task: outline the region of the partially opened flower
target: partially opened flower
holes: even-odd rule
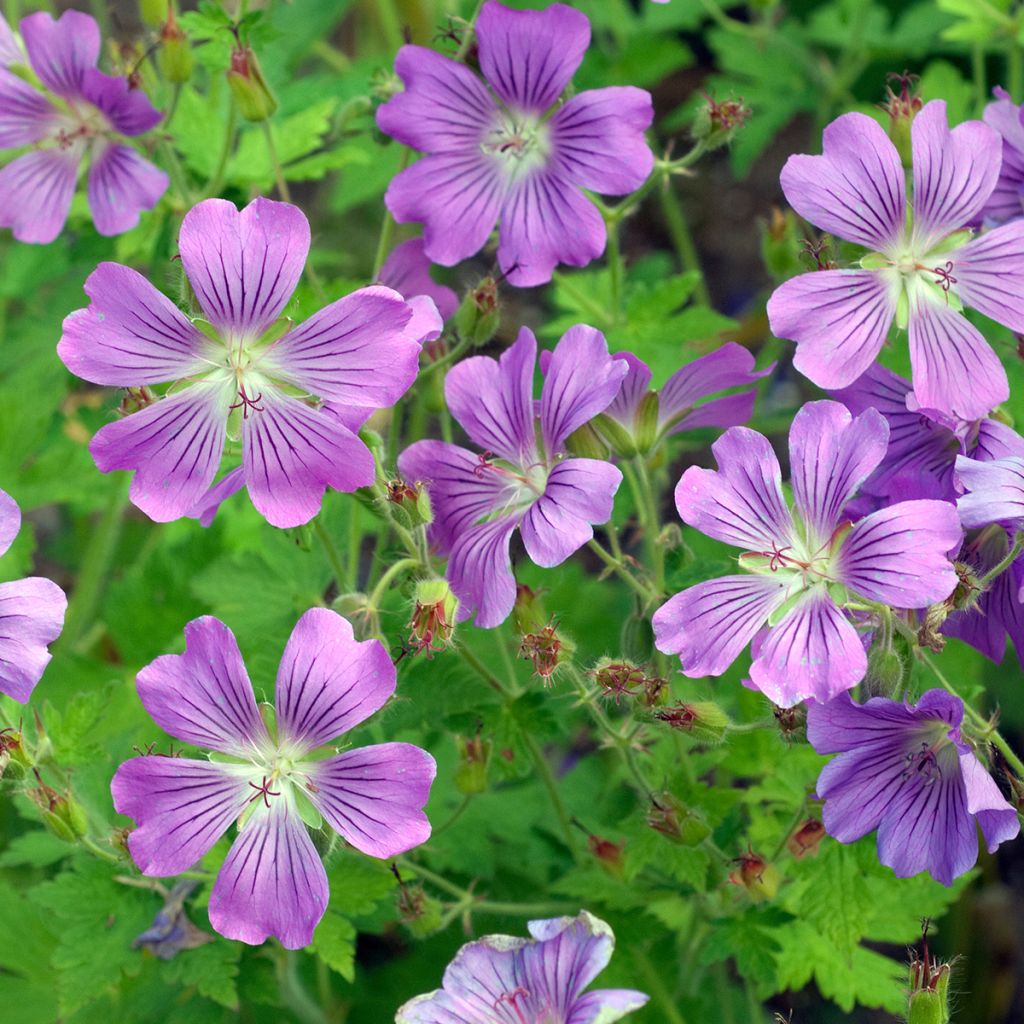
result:
[[[926,871],[947,886],[977,862],[979,826],[990,852],[1019,833],[1019,817],[960,734],[964,703],[957,697],[937,688],[927,692],[913,705],[876,697],[859,706],[844,695],[826,703],[811,703],[807,718],[808,741],[820,754],[839,754],[823,769],[817,784],[817,796],[824,800],[823,819],[827,832],[840,842],[850,843],[877,829],[879,860],[904,878]]]
[[[997,224],[1021,218],[1024,214],[1024,125],[1021,106],[1013,103],[1008,93],[999,87],[994,90],[996,100],[985,107],[984,121],[1000,135],[1002,147],[1002,158],[998,180],[992,193],[987,201],[983,212],[986,220]]]
[[[57,639],[63,627],[67,599],[61,588],[48,579],[33,577],[0,583],[0,692],[22,703],[27,702],[51,658],[47,645]],[[20,511],[14,499],[0,490],[0,557],[6,553],[18,534],[21,523]]]
[[[442,989],[413,999],[399,1009],[395,1024],[611,1024],[644,1005],[650,997],[638,991],[619,989],[584,991],[609,962],[614,948],[614,935],[607,924],[584,911],[577,916],[529,922],[530,939],[501,935],[488,936],[463,946],[445,972]]]
[[[712,447],[719,470],[686,469],[674,493],[682,521],[707,535],[745,550],[738,563],[748,574],[704,581],[674,596],[655,613],[653,622],[658,649],[679,655],[685,676],[721,675],[751,641],[753,658],[751,682],[776,704],[785,708],[811,697],[824,701],[852,687],[863,678],[867,667],[864,645],[845,606],[866,601],[903,609],[921,608],[948,597],[958,580],[947,554],[958,547],[962,534],[954,505],[939,501],[905,501],[875,512],[851,526],[844,510],[885,454],[889,431],[882,416],[871,408],[855,418],[839,403],[825,401],[806,404],[795,416],[789,438],[795,518],[783,497],[779,463],[765,436],[743,427],[730,428]]]
[[[826,389],[845,388],[866,372],[883,347],[892,324],[907,328],[917,405],[968,420],[982,418],[1009,396],[1007,376],[995,352],[961,311],[965,304],[1016,331],[1024,330],[1024,223],[1009,224],[972,239],[968,229],[977,222],[997,182],[1001,161],[999,136],[983,122],[969,121],[949,131],[944,100],[929,102],[912,121],[914,195],[908,219],[904,171],[897,150],[877,121],[860,113],[844,114],[825,129],[823,156],[792,155],[782,171],[782,185],[791,207],[816,226],[868,249],[858,269],[827,269],[800,275],[776,289],[767,307],[773,333],[798,343],[794,365],[813,382]]]
[[[884,459],[862,486],[861,491],[889,503],[907,499],[929,498],[954,501],[963,490],[954,471],[959,454],[978,461],[990,461],[1012,455],[1024,457],[1024,439],[1003,422],[989,416],[968,420],[934,410],[917,407],[910,382],[875,363],[853,385],[830,393],[856,415],[870,408],[878,409],[889,425],[889,443]]]
[[[395,690],[397,672],[379,641],[355,642],[349,622],[330,610],[317,608],[301,616],[284,651],[275,687],[276,729],[269,729],[260,712],[233,633],[212,616],[195,620],[185,627],[186,653],[159,657],[137,675],[139,697],[154,721],[172,737],[221,755],[217,761],[153,755],[134,758],[121,765],[110,784],[116,810],[137,822],[127,841],[132,857],[144,875],[174,876],[194,866],[235,822],[239,832],[213,886],[209,907],[210,922],[221,935],[255,945],[274,935],[287,949],[307,946],[328,902],[328,880],[303,819],[317,814],[355,848],[373,857],[390,858],[426,841],[431,829],[423,810],[435,772],[434,759],[422,749],[405,743],[386,743],[341,751],[327,747],[383,706]]]
[[[396,291],[378,286],[362,289],[327,306],[298,326],[281,316],[302,274],[310,242],[309,222],[297,207],[260,198],[239,212],[232,203],[217,199],[202,201],[184,217],[179,242],[182,264],[208,323],[192,321],[133,269],[103,262],[85,283],[92,304],[66,318],[58,353],[72,373],[98,384],[136,388],[172,381],[179,383],[154,402],[143,390],[143,409],[100,429],[89,447],[100,471],[135,470],[130,499],[156,522],[194,514],[208,521],[223,498],[245,486],[256,508],[276,527],[304,524],[318,513],[326,487],[349,492],[374,482],[374,457],[355,433],[374,410],[392,405],[409,388],[417,372],[421,338],[440,322],[428,298],[414,310]],[[211,489],[228,439],[241,441],[241,464]]]
[[[13,228],[14,237],[23,242],[48,243],[58,236],[67,218],[82,161],[89,159],[88,200],[97,232],[115,236],[136,226],[141,211],[151,209],[168,188],[168,176],[120,140],[143,134],[157,125],[162,117],[142,92],[130,88],[126,78],[106,75],[96,68],[100,47],[100,28],[91,16],[69,9],[56,21],[45,11],[26,16],[19,27],[30,67],[43,87],[42,92],[7,68],[23,59],[7,23],[0,24],[0,149],[29,149],[0,170],[0,226]]]
[[[654,158],[643,137],[654,116],[650,94],[634,87],[611,87],[579,93],[558,107],[558,101],[579,66],[590,41],[590,24],[585,14],[557,2],[542,10],[515,11],[488,0],[477,19],[476,37],[483,80],[463,64],[420,46],[404,46],[394,65],[406,88],[379,109],[376,121],[383,132],[427,155],[393,179],[385,196],[388,207],[398,222],[423,222],[426,255],[434,262],[450,266],[475,254],[486,244],[497,222],[500,227],[498,262],[513,286],[537,285],[548,281],[556,264],[583,266],[605,251],[605,222],[583,190],[618,196],[637,190],[651,172]]]
[[[449,320],[454,314],[458,306],[458,297],[453,290],[434,281],[430,273],[431,263],[424,252],[423,238],[413,238],[401,243],[394,248],[383,265],[378,276],[380,283],[395,290],[409,301],[420,296],[425,296],[433,302],[442,320]]]
[[[503,623],[513,608],[517,591],[509,554],[510,536],[519,527],[529,558],[542,567],[557,566],[593,537],[592,525],[608,521],[622,476],[618,469],[603,460],[567,457],[566,438],[608,406],[616,394],[628,367],[609,355],[604,337],[595,329],[582,325],[571,328],[561,339],[550,358],[539,404],[534,402],[533,387],[537,348],[535,336],[526,327],[499,361],[481,355],[460,362],[446,375],[445,394],[449,411],[483,452],[478,454],[456,445],[430,439],[416,442],[402,453],[397,464],[405,480],[427,483],[434,514],[429,536],[439,553],[448,557],[447,577],[459,601],[462,619],[476,611],[476,624],[486,629]]]
[[[664,437],[703,427],[725,428],[745,423],[752,414],[756,392],[750,389],[705,401],[710,396],[726,390],[753,384],[772,369],[754,372],[754,359],[750,352],[737,344],[732,342],[685,365],[670,377],[656,393],[650,389],[652,374],[648,365],[630,352],[617,353],[614,358],[627,363],[629,370],[615,399],[598,419],[598,426],[620,454],[629,455],[650,450]]]

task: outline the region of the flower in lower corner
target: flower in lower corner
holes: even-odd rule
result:
[[[192,868],[236,822],[237,836],[213,886],[209,907],[210,922],[221,935],[255,945],[274,935],[287,949],[307,946],[328,902],[328,879],[303,820],[316,814],[355,848],[372,857],[389,858],[427,841],[431,827],[423,811],[435,773],[435,761],[426,751],[406,743],[386,743],[341,751],[323,750],[382,707],[394,692],[397,672],[379,641],[355,642],[350,624],[335,612],[317,608],[301,616],[286,646],[275,683],[276,728],[265,725],[233,633],[217,619],[205,616],[185,626],[185,654],[162,656],[138,673],[139,698],[155,722],[174,738],[217,753],[217,761],[153,755],[133,758],[120,766],[111,784],[115,808],[137,822],[128,839],[129,852],[144,875],[170,877]]]
[[[0,692],[22,703],[27,703],[51,658],[47,645],[56,640],[62,631],[67,604],[66,596],[59,586],[48,579],[33,577],[0,583]],[[17,503],[0,489],[0,557],[6,553],[18,534],[21,523],[21,515]]]
[[[905,176],[898,151],[878,122],[861,113],[844,114],[825,129],[823,155],[792,155],[782,171],[781,184],[792,207],[814,225],[869,250],[856,268],[820,270],[795,277],[779,287],[767,303],[772,332],[797,343],[794,365],[816,385],[832,390],[849,386],[870,367],[885,343],[892,324],[907,328],[916,404],[969,420],[985,416],[1009,396],[1007,374],[994,350],[961,311],[967,305],[1017,332],[1024,329],[1024,221],[1011,223],[971,238],[971,232],[996,184],[1001,162],[999,135],[981,121],[970,121],[949,130],[944,100],[926,104],[912,121],[913,199],[908,217]]]
[[[649,996],[638,991],[621,989],[584,991],[609,962],[614,948],[614,935],[607,924],[584,911],[574,918],[567,917],[529,922],[530,939],[494,934],[463,946],[445,972],[441,990],[414,998],[399,1009],[395,1024],[530,1024],[583,1024],[590,1021],[611,1024],[647,1003]]]
[[[380,130],[425,155],[391,181],[385,199],[398,222],[423,222],[426,256],[439,264],[452,265],[475,254],[486,244],[497,222],[500,226],[498,261],[510,284],[526,286],[547,283],[556,264],[585,265],[605,251],[605,221],[583,190],[619,196],[636,190],[649,176],[655,160],[643,137],[654,117],[650,94],[641,89],[617,86],[581,92],[558,106],[591,41],[589,19],[581,12],[558,2],[542,10],[512,10],[493,0],[482,7],[475,29],[482,78],[461,63],[419,46],[404,46],[397,55],[395,67],[406,88],[377,111]]]
[[[787,708],[811,697],[824,701],[854,686],[865,676],[867,662],[863,641],[847,606],[866,610],[865,601],[905,610],[925,607],[948,597],[958,582],[948,554],[957,550],[963,534],[953,504],[930,500],[899,502],[852,523],[845,509],[886,453],[889,433],[885,419],[873,408],[854,418],[839,402],[821,401],[806,404],[795,416],[789,437],[795,517],[783,496],[779,463],[766,437],[745,427],[730,428],[712,447],[720,469],[688,468],[674,492],[682,521],[711,537],[745,550],[738,563],[748,574],[707,580],[675,595],[653,615],[657,648],[680,656],[683,674],[693,677],[722,674],[750,642],[752,649],[751,682],[777,705]]]
[[[404,479],[426,483],[435,516],[428,533],[439,553],[448,557],[447,577],[460,603],[460,619],[476,611],[476,626],[494,628],[507,618],[515,604],[516,586],[508,551],[512,534],[519,528],[529,557],[545,569],[559,565],[593,537],[592,525],[607,522],[622,475],[614,465],[596,459],[567,457],[566,438],[608,406],[628,369],[625,362],[610,357],[604,337],[595,329],[581,324],[568,330],[550,356],[539,404],[532,397],[538,344],[532,332],[524,327],[515,343],[497,360],[481,355],[461,361],[446,375],[445,396],[450,412],[482,452],[435,440],[418,441],[404,451],[397,462]]]
[[[991,853],[1020,832],[1018,816],[960,733],[964,710],[961,699],[943,690],[932,689],[912,705],[876,697],[859,706],[845,694],[826,703],[811,702],[808,712],[808,740],[819,754],[839,754],[823,770],[817,782],[817,796],[824,801],[823,819],[828,835],[848,844],[877,829],[879,860],[902,878],[926,871],[946,886],[973,867],[978,858],[978,826]]]
[[[375,410],[392,405],[409,387],[417,374],[421,340],[441,323],[429,298],[413,307],[393,290],[379,286],[361,289],[328,305],[297,326],[282,316],[303,271],[310,244],[310,227],[301,209],[259,197],[241,211],[223,199],[204,200],[184,217],[179,240],[182,264],[206,320],[192,320],[137,272],[115,263],[102,263],[85,282],[91,305],[66,317],[57,353],[72,372],[96,384],[135,388],[175,381],[163,397],[99,430],[89,448],[100,471],[134,470],[130,499],[152,519],[163,522],[194,514],[206,524],[225,497],[246,486],[255,507],[274,526],[292,528],[316,516],[327,486],[346,493],[374,483],[374,456],[355,433]],[[228,440],[241,444],[241,464],[212,487]]]
[[[63,228],[74,196],[80,165],[89,160],[87,198],[98,233],[115,236],[136,226],[141,211],[151,209],[168,188],[168,176],[121,140],[147,133],[163,118],[142,92],[131,88],[126,78],[109,76],[96,68],[101,43],[98,23],[87,14],[69,9],[56,20],[47,12],[36,12],[22,19],[19,26],[28,64],[42,88],[37,88],[11,69],[26,62],[9,27],[0,14],[0,149],[28,150],[0,169],[0,226],[13,228],[14,237],[23,242],[46,243],[53,241]]]

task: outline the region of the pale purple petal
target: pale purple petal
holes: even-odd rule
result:
[[[185,516],[211,485],[219,467],[224,447],[231,392],[222,384],[199,383],[106,426],[96,433],[89,447],[98,468],[105,473],[115,470],[136,471],[130,490],[131,501],[154,521],[168,522]]]
[[[579,67],[590,41],[590,25],[586,15],[563,4],[553,4],[542,10],[521,11],[509,9],[494,0],[489,0],[481,11],[476,28],[480,67],[489,84],[505,103],[519,111],[542,113],[558,99]]]
[[[404,331],[404,336],[416,344],[418,348],[427,342],[436,340],[441,337],[444,327],[444,320],[432,297],[423,294],[409,296],[406,301],[413,314]]]
[[[959,455],[955,466],[960,482],[969,492],[957,500],[957,511],[964,526],[969,528],[984,526],[997,521],[1024,525],[1024,458],[1010,457],[989,462],[980,462]]]
[[[844,509],[886,454],[889,432],[887,422],[877,410],[869,409],[854,418],[841,403],[829,401],[805,403],[794,417],[789,434],[790,463],[795,506],[802,520],[813,528],[815,541],[825,543],[843,519]]]
[[[675,490],[676,507],[683,521],[707,535],[737,547],[759,551],[773,550],[774,544],[784,547],[791,544],[793,523],[782,492],[780,467],[774,452],[764,436],[745,427],[734,427],[724,433],[711,448],[720,469],[715,471],[692,466],[684,472]]]
[[[313,784],[307,795],[329,824],[349,843],[364,854],[379,858],[394,857],[424,843],[430,837],[431,827],[424,810],[436,771],[434,759],[425,751],[408,743],[387,743],[356,749],[305,766],[307,777]]]
[[[295,206],[260,197],[240,211],[232,203],[221,199],[207,199],[194,206],[184,217],[179,237],[179,248],[184,269],[207,318],[221,330],[255,339],[277,319],[290,299],[304,269],[310,242],[310,229],[306,216]]]
[[[796,155],[789,157],[781,173],[781,183],[788,202],[796,212],[819,228],[846,240],[880,251],[895,242],[904,226],[906,198],[904,171],[897,150],[877,121],[862,113],[847,113],[833,121],[823,132],[823,156]]]
[[[234,635],[226,625],[212,616],[203,616],[188,623],[184,630],[186,645],[183,655],[161,655],[137,674],[137,688],[141,702],[158,726],[182,742],[246,759],[270,741],[257,707],[252,687]]]
[[[867,667],[867,657],[860,637],[845,615],[835,604],[824,588],[815,588],[804,594],[779,623],[754,640],[751,652],[753,660],[749,675],[755,686],[779,707],[791,707],[806,699],[827,700],[850,689],[862,679]]]
[[[982,419],[978,425],[973,449],[968,450],[972,459],[983,461],[991,461],[1012,456],[1024,458],[1024,439],[1013,429],[1000,421],[992,419]]]
[[[650,93],[634,87],[608,87],[578,94],[565,103],[550,121],[554,165],[564,178],[589,190],[608,195],[624,195],[639,188],[653,169],[654,157],[643,135],[654,119]]]
[[[524,327],[520,331],[515,343],[496,360],[485,356],[475,356],[460,362],[448,372],[445,381],[445,396],[450,413],[477,445],[518,465],[525,466],[536,460],[534,424],[533,381],[536,362],[536,340],[532,332]]]
[[[433,300],[443,321],[450,319],[458,308],[458,296],[453,290],[434,281],[430,274],[431,264],[424,251],[424,241],[422,237],[407,240],[394,248],[381,269],[379,276],[380,282],[398,292],[408,300],[416,296],[424,295]]]
[[[0,52],[0,148],[11,149],[26,146],[46,138],[53,130],[53,120],[56,110],[42,94],[22,79],[4,68],[2,52]]]
[[[295,758],[346,733],[382,707],[395,690],[396,671],[387,652],[377,639],[356,642],[350,623],[345,618],[326,608],[313,608],[303,614],[291,634],[278,670],[275,692],[275,704],[279,738]]]
[[[203,495],[189,510],[186,514],[189,518],[197,518],[203,527],[210,527],[222,503],[245,487],[245,477],[243,468],[239,466],[229,472]]]
[[[721,675],[755,637],[773,611],[786,601],[786,583],[754,574],[718,578],[700,583],[672,597],[655,612],[652,620],[657,648],[665,654],[679,654],[683,673],[694,678],[710,675]]]
[[[968,813],[976,818],[984,836],[989,853],[994,853],[1002,843],[1016,838],[1020,831],[1020,821],[1016,809],[1008,803],[992,778],[975,755],[968,751],[961,751],[960,756],[960,768],[965,788]]]
[[[138,136],[152,129],[163,120],[163,114],[156,110],[144,92],[130,86],[128,79],[122,76],[114,77],[94,69],[88,69],[83,76],[81,86],[82,96],[102,112],[117,132],[126,136]]]
[[[756,400],[756,392],[748,391],[713,399],[685,414],[667,430],[667,434],[671,435],[706,427],[725,428],[744,425],[752,416]]]
[[[259,807],[242,829],[220,871],[210,897],[209,908],[210,922],[216,931],[227,938],[257,946],[273,935],[288,949],[300,949],[310,944],[316,927],[325,912],[329,895],[326,873],[299,814],[286,796],[270,797],[270,808]]]
[[[111,791],[115,810],[135,820],[135,825],[127,839],[133,860],[143,874],[160,877],[174,876],[189,869],[199,862],[244,810],[255,794],[250,784],[253,774],[252,766],[192,760],[180,757],[151,755],[132,759],[120,765],[111,782]]]
[[[145,159],[130,147],[99,142],[94,149],[88,176],[88,199],[96,229],[101,235],[112,236],[131,230],[138,224],[141,211],[152,209],[170,185],[167,174]]]
[[[963,535],[955,507],[948,502],[920,500],[902,502],[871,514],[860,520],[845,538],[833,564],[836,577],[861,596],[901,609],[920,608],[946,599],[956,586],[957,577],[947,553],[958,548]]]
[[[621,1019],[627,1014],[644,1006],[649,1000],[649,996],[638,991],[622,989],[600,989],[585,993],[576,1000],[567,1019],[565,1024],[610,1024]]]
[[[515,602],[516,582],[512,570],[509,549],[511,535],[519,522],[518,514],[510,514],[476,525],[460,533],[453,543],[446,574],[453,591],[460,601],[459,618],[464,619],[476,612],[475,625],[480,628],[492,628],[501,624],[511,612]]]
[[[130,386],[147,385],[182,379],[209,369],[209,342],[168,298],[158,291],[139,272],[120,264],[103,262],[86,279],[84,289],[91,301],[88,308],[75,311],[64,320],[62,336],[57,348],[58,355],[71,372],[90,382],[112,386]]]
[[[548,282],[558,263],[581,268],[603,253],[606,242],[605,222],[592,202],[573,184],[553,171],[539,171],[523,178],[512,185],[501,209],[501,226],[498,253],[499,265],[510,283],[518,287],[530,287]]]
[[[649,393],[652,376],[650,368],[631,352],[618,352],[613,358],[624,363],[627,367],[627,373],[623,378],[618,392],[613,400],[604,411],[605,414],[628,429],[632,428],[636,413],[642,400]]]
[[[12,229],[14,237],[21,242],[47,244],[58,236],[65,224],[74,194],[78,168],[83,153],[81,145],[64,149],[54,148],[32,151],[14,160],[0,170],[0,227]]]
[[[977,221],[998,179],[1001,160],[1001,142],[997,133],[981,121],[967,121],[949,131],[945,100],[933,100],[925,105],[912,121],[914,241],[918,251],[926,251],[946,236]]]
[[[996,354],[977,329],[962,314],[928,294],[922,287],[912,299],[909,326],[909,340],[915,396],[920,407],[936,409],[969,420],[982,418],[1009,397],[1009,389],[1006,372]]]
[[[99,26],[91,16],[74,10],[67,10],[55,21],[49,13],[41,12],[31,14],[22,19],[19,26],[32,69],[47,88],[65,98],[73,98],[81,94],[82,80],[87,70],[95,67],[99,55],[101,42]]]
[[[21,523],[21,513],[19,507],[12,497],[0,489],[0,556],[4,555],[9,549],[20,529]]]
[[[609,355],[606,341],[601,332],[589,326],[578,325],[569,329],[559,341],[548,364],[540,404],[540,417],[545,448],[549,457],[562,452],[567,437],[605,409],[615,397],[628,370],[626,363]]]
[[[499,121],[499,111],[494,98],[477,75],[464,65],[424,47],[407,45],[399,50],[395,60],[395,71],[406,87],[378,109],[376,117],[379,129],[405,145],[423,152],[466,152],[478,147],[487,134]]]
[[[958,249],[946,254],[953,263],[952,273],[956,280],[955,290],[964,303],[1015,331],[1024,331],[1024,221],[1018,221],[989,231]],[[943,266],[947,257],[939,256],[935,262]]]
[[[372,484],[375,478],[375,468],[372,454],[363,442],[334,416],[268,386],[260,396],[259,409],[251,411],[243,424],[243,464],[248,492],[255,507],[274,526],[285,528],[302,525],[318,515],[327,486],[347,493]]]
[[[24,57],[11,28],[1,12],[0,14],[0,68],[5,68],[11,64],[24,63]]]
[[[528,554],[535,564],[547,568],[560,564],[593,537],[592,524],[606,523],[611,516],[615,494],[622,480],[622,473],[609,463],[598,460],[575,458],[559,463],[549,475],[544,493],[526,512],[521,525],[522,537]]]
[[[68,600],[61,588],[48,579],[31,577],[15,581],[0,583],[0,692],[22,703],[27,702],[51,658],[46,646],[58,638],[62,629]]]
[[[900,291],[899,284],[881,272],[865,270],[827,270],[802,274],[782,284],[770,297],[767,309],[772,332],[778,337],[793,340],[798,345],[794,363],[798,370],[822,388],[840,388],[851,384],[871,366],[884,344],[895,314]]]
[[[999,179],[985,206],[984,215],[987,220],[999,223],[1022,216],[1024,209],[1022,202],[1022,189],[1024,185],[1024,129],[1020,117],[1020,108],[1011,101],[1005,93],[994,102],[985,107],[984,122],[997,131],[1002,139],[1002,159]]]

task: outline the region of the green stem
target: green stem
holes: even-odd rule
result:
[[[278,156],[272,133],[271,123],[269,119],[264,119],[261,124],[266,144],[268,156],[273,169],[278,193],[281,200],[288,203],[292,202],[289,188],[285,179],[284,171]]]
[[[1016,534],[1013,544],[1007,554],[1003,559],[979,578],[978,585],[982,588],[986,587],[1013,564],[1024,547],[1024,531]]]
[[[665,593],[665,569],[664,550],[659,541],[660,526],[656,493],[645,460],[642,456],[637,456],[634,460],[640,492],[638,496],[644,510],[645,530],[645,544],[655,583],[655,598],[660,599]]]
[[[985,50],[983,44],[976,42],[971,48],[972,71],[973,82],[975,89],[975,102],[979,113],[988,100],[987,80],[985,61]]]
[[[431,833],[431,839],[436,839],[438,835],[446,831],[456,823],[469,806],[474,798],[475,794],[471,793],[466,793],[459,804],[449,817],[440,825],[432,828]]]
[[[319,515],[314,521],[314,531],[325,552],[339,590],[343,590],[347,587],[355,588],[351,575],[347,572],[336,547]]]
[[[469,52],[475,35],[475,26],[485,1],[486,0],[478,0],[475,10],[467,26],[463,39],[457,52],[454,58],[457,62],[461,62],[465,59]]]
[[[466,645],[458,645],[457,650],[460,655],[474,671],[478,673],[492,688],[506,696],[511,696],[502,683],[480,660]]]
[[[111,851],[104,849],[93,840],[86,836],[79,839],[82,846],[95,856],[110,863],[119,864],[124,864],[123,860]]]
[[[606,220],[607,228],[607,252],[606,259],[610,277],[611,326],[615,326],[622,319],[622,302],[624,267],[619,236],[619,218],[609,216]]]
[[[204,196],[213,197],[219,194],[223,186],[226,169],[234,147],[237,123],[237,116],[235,107],[232,102],[229,106],[228,117],[224,140],[218,162],[213,173],[203,189]]]
[[[402,871],[410,871],[439,889],[460,900],[472,898],[472,894],[467,890],[456,885],[442,876],[415,862],[402,860],[400,864]]]
[[[633,952],[633,957],[643,976],[645,985],[650,991],[655,1003],[657,1003],[662,1014],[662,1020],[668,1024],[686,1024],[685,1018],[681,1014],[663,979],[652,963],[646,952],[635,945]]]
[[[656,599],[655,595],[646,587],[629,571],[621,560],[610,553],[595,539],[591,539],[588,543],[588,547],[613,571],[644,601],[645,605]]]
[[[377,281],[381,270],[392,248],[397,222],[387,209],[381,224],[371,278],[371,281]],[[400,174],[408,165],[411,158],[411,149],[403,147],[396,174]]]
[[[187,207],[192,207],[194,199],[182,166],[174,149],[170,142],[165,139],[159,143],[158,148],[163,157],[175,191]]]
[[[660,192],[660,200],[669,234],[683,270],[696,272],[699,276],[694,291],[694,296],[699,304],[710,305],[710,297],[696,248],[678,197],[672,189],[670,184]]]
[[[367,603],[367,610],[372,613],[378,610],[380,601],[389,584],[397,577],[408,569],[414,569],[420,566],[419,558],[402,558],[391,565],[381,577],[369,597]]]
[[[579,909],[578,905],[565,903],[551,902],[523,903],[505,902],[483,900],[472,903],[471,908],[475,913],[487,913],[499,915],[520,916],[553,916],[575,914]]]
[[[579,858],[575,834],[572,827],[571,821],[564,804],[551,768],[541,749],[531,734],[525,730],[520,730],[520,736],[533,761],[539,777],[546,790],[553,809],[561,827],[565,843],[575,860]]]
[[[283,1005],[303,1024],[328,1024],[327,1018],[321,1009],[307,992],[298,975],[298,957],[297,952],[281,948],[275,951],[275,964],[278,989]]]
[[[347,564],[346,577],[353,591],[359,591],[359,574],[362,543],[361,525],[362,519],[362,507],[359,501],[353,499],[349,504],[349,510]]]

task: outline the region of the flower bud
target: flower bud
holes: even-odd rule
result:
[[[724,738],[731,722],[727,714],[717,705],[711,702],[695,702],[693,703],[680,703],[654,712],[654,717],[675,729],[692,735],[695,740],[703,745],[714,745],[720,743]]]
[[[918,631],[918,645],[940,654],[945,646],[945,638],[940,631],[943,624],[950,613],[950,607],[944,602],[930,606],[926,611],[924,620]]]
[[[783,739],[790,743],[803,738],[806,733],[806,708],[800,704],[790,708],[784,708],[773,705],[773,713]]]
[[[741,100],[727,100],[719,102],[705,94],[705,102],[697,111],[692,124],[691,133],[695,140],[704,141],[706,149],[711,150],[728,144],[750,117],[751,109]]]
[[[422,885],[418,883],[403,883],[399,889],[397,908],[402,922],[415,938],[426,938],[439,930],[443,920],[443,909],[440,902],[426,893]]]
[[[160,27],[173,13],[174,4],[172,0],[140,0],[139,5],[140,16],[143,22],[153,27]]]
[[[396,522],[407,529],[412,530],[431,523],[433,519],[432,507],[428,493],[420,484],[409,484],[400,479],[393,479],[386,484],[386,498],[390,510]]]
[[[635,438],[621,423],[602,412],[592,421],[615,454],[624,458],[631,458],[638,454]]]
[[[902,686],[906,678],[906,666],[902,657],[892,646],[876,643],[870,650],[867,661],[867,669],[864,682],[866,696],[891,698]]]
[[[694,812],[687,809],[674,797],[667,792],[653,798],[646,820],[649,827],[665,836],[673,842],[685,846],[696,846],[710,835],[712,829],[703,819]]]
[[[265,121],[273,115],[277,108],[277,102],[266,83],[259,66],[257,58],[251,47],[239,45],[232,51],[230,67],[226,75],[237,109],[243,118],[251,122]]]
[[[189,40],[175,20],[173,8],[167,12],[167,20],[161,29],[160,37],[161,43],[157,56],[158,66],[163,76],[171,83],[182,84],[190,80],[193,70],[194,60]]]
[[[448,648],[454,635],[458,601],[447,582],[442,579],[431,579],[418,582],[415,591],[415,605],[409,626],[410,632],[407,644],[412,654],[425,653],[429,659],[433,654],[442,652]]]
[[[602,692],[602,696],[613,699],[619,704],[623,696],[636,696],[644,684],[645,674],[638,666],[629,661],[615,661],[603,657],[589,674]]]
[[[539,630],[551,620],[546,611],[540,593],[524,584],[518,584],[515,602],[513,608],[513,619],[516,631],[521,637]]]
[[[926,919],[924,923],[922,937],[923,951],[922,956],[913,955],[909,967],[910,990],[908,999],[907,1024],[948,1024],[951,1019],[949,1009],[949,988],[952,970],[952,964],[932,961],[929,954],[927,935],[929,923]]]
[[[69,793],[63,795],[44,783],[36,771],[37,786],[27,791],[28,798],[39,808],[44,825],[53,835],[67,842],[75,842],[87,833],[87,819],[84,811]]]
[[[979,581],[978,574],[972,566],[964,562],[956,561],[954,565],[958,580],[956,587],[946,602],[957,610],[969,610],[975,607],[982,596],[983,590]],[[1002,527],[996,527],[1001,531]]]
[[[460,337],[477,347],[484,345],[493,338],[500,324],[500,310],[497,281],[491,276],[487,276],[475,287],[467,293],[455,315],[455,327]]]
[[[603,461],[607,460],[609,456],[609,450],[607,445],[591,424],[587,423],[572,433],[566,440],[566,446],[569,452],[575,456]]]
[[[745,888],[754,902],[761,902],[773,899],[778,890],[780,881],[777,869],[757,853],[751,851],[736,860],[740,867],[729,875],[729,881]]]
[[[820,849],[821,843],[826,833],[823,823],[817,819],[810,818],[788,837],[786,844],[788,849],[796,859],[816,856]]]
[[[494,743],[489,739],[483,740],[478,732],[474,737],[468,738],[457,736],[456,740],[460,760],[454,776],[454,783],[459,792],[466,794],[478,794],[486,791],[488,787],[488,769]]]
[[[532,661],[535,676],[543,681],[545,685],[550,685],[553,674],[561,662],[568,659],[575,648],[571,642],[559,635],[555,623],[549,623],[537,632],[529,633],[522,636],[518,657]]]
[[[911,125],[914,118],[923,106],[923,101],[917,91],[918,76],[905,71],[901,73],[891,73],[887,74],[886,96],[881,108],[889,114],[890,120],[889,135],[897,150],[905,168],[910,169],[912,164]],[[899,91],[895,92],[891,86],[897,82]]]
[[[624,874],[624,852],[625,842],[623,841],[617,843],[593,834],[588,834],[588,847],[590,851],[604,869],[613,877],[622,878]]]
[[[649,391],[641,400],[636,412],[634,428],[635,434],[636,446],[640,454],[646,454],[653,448],[657,440],[659,432],[659,399],[657,394]]]

